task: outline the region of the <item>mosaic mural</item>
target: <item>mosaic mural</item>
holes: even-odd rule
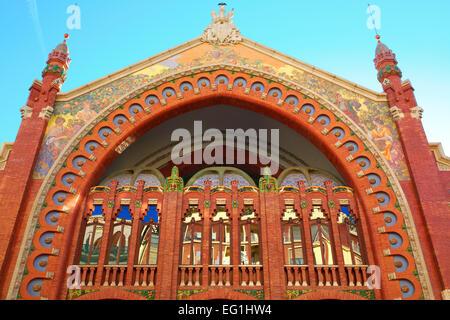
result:
[[[396,173],[400,180],[408,180],[409,176],[396,129],[389,112],[388,102],[375,102],[363,96],[289,65],[272,57],[240,44],[233,47],[227,46],[214,46],[205,43],[190,49],[165,61],[159,63],[85,94],[69,102],[56,102],[54,114],[50,120],[34,173],[34,179],[43,179],[71,137],[75,134],[91,119],[100,111],[124,94],[148,82],[165,76],[172,73],[212,64],[223,63],[252,68],[273,74],[295,82],[323,97],[340,108],[347,115],[367,132]]]

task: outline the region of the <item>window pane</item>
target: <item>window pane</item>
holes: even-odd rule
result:
[[[202,237],[202,226],[200,225],[195,225],[194,228],[194,240],[197,241],[201,241]]]
[[[247,250],[247,246],[245,246],[241,245],[241,264],[245,265],[249,264],[250,259],[249,254]]]
[[[117,264],[117,259],[119,252],[119,248],[121,239],[123,236],[122,231],[121,233],[122,225],[120,224],[116,224],[113,229],[113,234],[111,242],[110,252],[109,257],[108,264]]]
[[[310,227],[311,231],[312,245],[313,248],[314,262],[317,266],[323,264],[321,242],[318,236],[318,227],[317,225],[313,225]]]
[[[93,231],[94,227],[95,226],[91,225],[86,227],[82,246],[81,251],[80,260],[80,264],[87,264],[88,262],[88,257],[90,249],[91,242],[93,235]]]
[[[259,229],[257,225],[251,225],[250,229],[251,233],[251,243],[259,243]]]
[[[188,244],[183,244],[182,251],[182,255],[181,264],[184,265],[190,265],[191,263],[191,251],[192,251],[191,247],[191,243],[186,243]]]
[[[188,242],[192,240],[192,230],[191,225],[185,225],[184,230],[184,235],[183,242]]]
[[[123,229],[123,234],[120,238],[120,249],[119,264],[127,264],[128,257],[129,251],[129,243],[131,235],[131,227],[130,225],[126,225]]]
[[[231,254],[230,246],[226,246],[223,250],[222,263],[224,265],[230,265],[231,259]]]
[[[293,264],[300,265],[304,264],[304,261],[302,248],[301,246],[297,246],[293,249],[295,249],[295,263]]]
[[[225,224],[224,227],[224,237],[223,242],[227,244],[229,244],[231,239],[230,236],[231,230],[231,226],[229,224]]]
[[[252,261],[251,259],[251,264],[260,264],[259,244],[255,245],[252,244],[251,251],[252,249],[251,255]]]
[[[294,242],[301,242],[301,233],[300,226],[296,225],[294,226],[292,226],[293,232],[293,238]]]
[[[193,264],[195,264],[196,265],[201,264],[201,243],[197,242],[195,242],[193,243],[194,253],[194,259]]]
[[[215,243],[211,245],[211,264],[218,265],[220,264],[220,245],[219,243]]]
[[[211,237],[211,241],[215,242],[218,241],[219,241],[219,228],[220,226],[216,224],[212,226]]]
[[[284,225],[283,228],[283,243],[290,243],[291,241],[291,234],[290,230],[291,226],[289,225]]]
[[[246,242],[247,242],[246,235],[247,237],[246,231],[246,227],[247,226],[243,225],[241,227],[241,232],[240,239],[241,243]]]

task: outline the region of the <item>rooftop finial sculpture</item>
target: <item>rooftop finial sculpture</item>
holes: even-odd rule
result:
[[[226,4],[224,3],[219,3],[220,8],[218,13],[213,9],[211,13],[212,19],[211,23],[202,34],[202,41],[210,43],[216,45],[233,45],[242,41],[242,38],[240,32],[234,24],[233,21],[234,14],[234,10],[232,10],[227,13],[225,8]]]

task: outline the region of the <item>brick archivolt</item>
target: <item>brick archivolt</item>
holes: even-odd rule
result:
[[[335,164],[346,180],[351,181],[360,199],[370,227],[370,232],[375,235],[374,248],[374,260],[382,269],[382,285],[386,297],[393,299],[402,296],[398,280],[408,280],[416,289],[410,298],[417,299],[423,295],[425,299],[434,299],[431,287],[410,209],[396,176],[367,134],[340,110],[324,98],[297,84],[261,71],[229,65],[212,65],[172,74],[147,84],[123,96],[106,108],[80,130],[61,153],[44,181],[33,205],[8,295],[8,299],[16,299],[20,290],[20,296],[27,299],[48,298],[54,289],[65,282],[64,266],[71,257],[64,256],[72,239],[65,236],[64,229],[68,233],[76,212],[81,211],[81,200],[105,169],[98,164],[105,162],[109,163],[117,154],[115,150],[126,141],[135,139],[156,125],[183,112],[220,103],[225,103],[263,113],[290,126],[312,141]],[[403,256],[409,262],[409,268],[396,275],[393,263],[393,255]],[[41,254],[49,254],[49,263],[46,272],[38,271],[33,266],[34,259]],[[42,288],[36,297],[32,297],[27,290],[31,281],[42,278]],[[39,241],[39,237],[46,232],[54,233],[54,238],[51,248],[44,248]],[[44,217],[51,211],[61,212],[57,226],[48,226]],[[404,241],[399,248],[391,249],[387,234],[398,234]],[[392,212],[397,218],[396,226],[386,227],[383,218],[383,212]],[[380,177],[380,183],[373,188],[368,177],[371,173]],[[108,137],[101,136],[100,131],[107,126],[112,130]],[[358,147],[353,153],[344,146],[349,141]],[[148,105],[145,99],[154,95],[159,101]],[[275,96],[267,94],[274,87],[282,95]],[[201,86],[198,81],[203,78],[209,80],[209,85]],[[225,76],[225,83],[216,83],[217,76]],[[131,110],[134,105],[141,107],[135,115]],[[191,88],[185,91],[182,83],[191,83]],[[388,203],[380,203],[380,196],[388,198]],[[239,86],[237,79],[243,79],[247,85]],[[73,175],[72,183],[67,184],[67,175]],[[307,113],[305,106],[315,109],[313,113]],[[93,143],[96,147],[92,151],[86,146]],[[330,121],[320,122],[318,117],[325,117]],[[117,118],[125,119],[122,123],[117,125]],[[49,273],[54,276],[54,280],[47,280]],[[29,252],[32,245],[36,250]],[[29,274],[24,276],[25,268]],[[176,94],[166,95],[170,91]],[[414,256],[408,252],[409,247]]]

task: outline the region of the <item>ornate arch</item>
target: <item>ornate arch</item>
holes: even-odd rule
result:
[[[15,299],[20,291],[20,296],[28,299],[46,297],[50,294],[50,279],[54,278],[56,283],[62,283],[65,278],[64,269],[75,217],[81,206],[79,199],[98,178],[101,173],[97,163],[102,163],[103,169],[120,153],[136,139],[151,128],[181,113],[217,104],[225,103],[265,114],[287,125],[303,135],[325,154],[342,175],[356,190],[367,218],[366,235],[370,235],[371,241],[378,250],[373,255],[373,261],[383,269],[382,284],[387,298],[401,298],[400,282],[391,280],[401,280],[413,286],[413,294],[408,298],[417,299],[422,296],[426,299],[433,299],[429,278],[408,204],[395,174],[369,137],[349,118],[340,110],[325,99],[293,82],[256,70],[228,65],[213,65],[173,74],[147,84],[123,96],[100,113],[72,138],[51,169],[40,189],[32,208],[20,254],[8,295],[8,299]],[[33,265],[34,259],[41,254],[49,255],[49,263],[45,271],[37,271]],[[46,224],[45,216],[52,211],[62,213],[56,227]],[[408,263],[408,267],[400,272],[394,265],[394,256],[402,256]],[[28,290],[33,281],[40,281],[40,287],[35,296],[31,296]],[[383,217],[386,212],[395,216],[395,225],[386,224]],[[53,240],[50,246],[43,246],[42,237],[46,234],[53,234]],[[274,86],[282,93],[277,97],[267,94]],[[344,145],[351,140],[357,148],[351,152]],[[102,136],[101,130],[108,126],[112,133],[106,137]],[[68,174],[76,176],[70,184],[62,178]],[[206,86],[196,87],[200,79],[208,79]],[[88,150],[86,143],[95,141],[95,150]],[[147,103],[149,95],[157,98],[156,104]],[[374,175],[379,178],[374,185],[368,175]],[[182,88],[182,83],[191,82],[191,87]],[[142,107],[135,113],[131,108],[138,105]],[[219,75],[225,80],[215,83]],[[398,245],[392,247],[393,237]],[[308,113],[307,108],[314,110]]]
[[[231,167],[214,167],[210,168],[206,168],[199,171],[190,178],[186,183],[186,187],[190,186],[199,178],[209,173],[218,175],[221,182],[223,182],[223,179],[226,173],[233,173],[239,175],[246,180],[249,184],[250,185],[256,187],[256,186],[252,179],[248,174],[243,171],[242,170]]]

